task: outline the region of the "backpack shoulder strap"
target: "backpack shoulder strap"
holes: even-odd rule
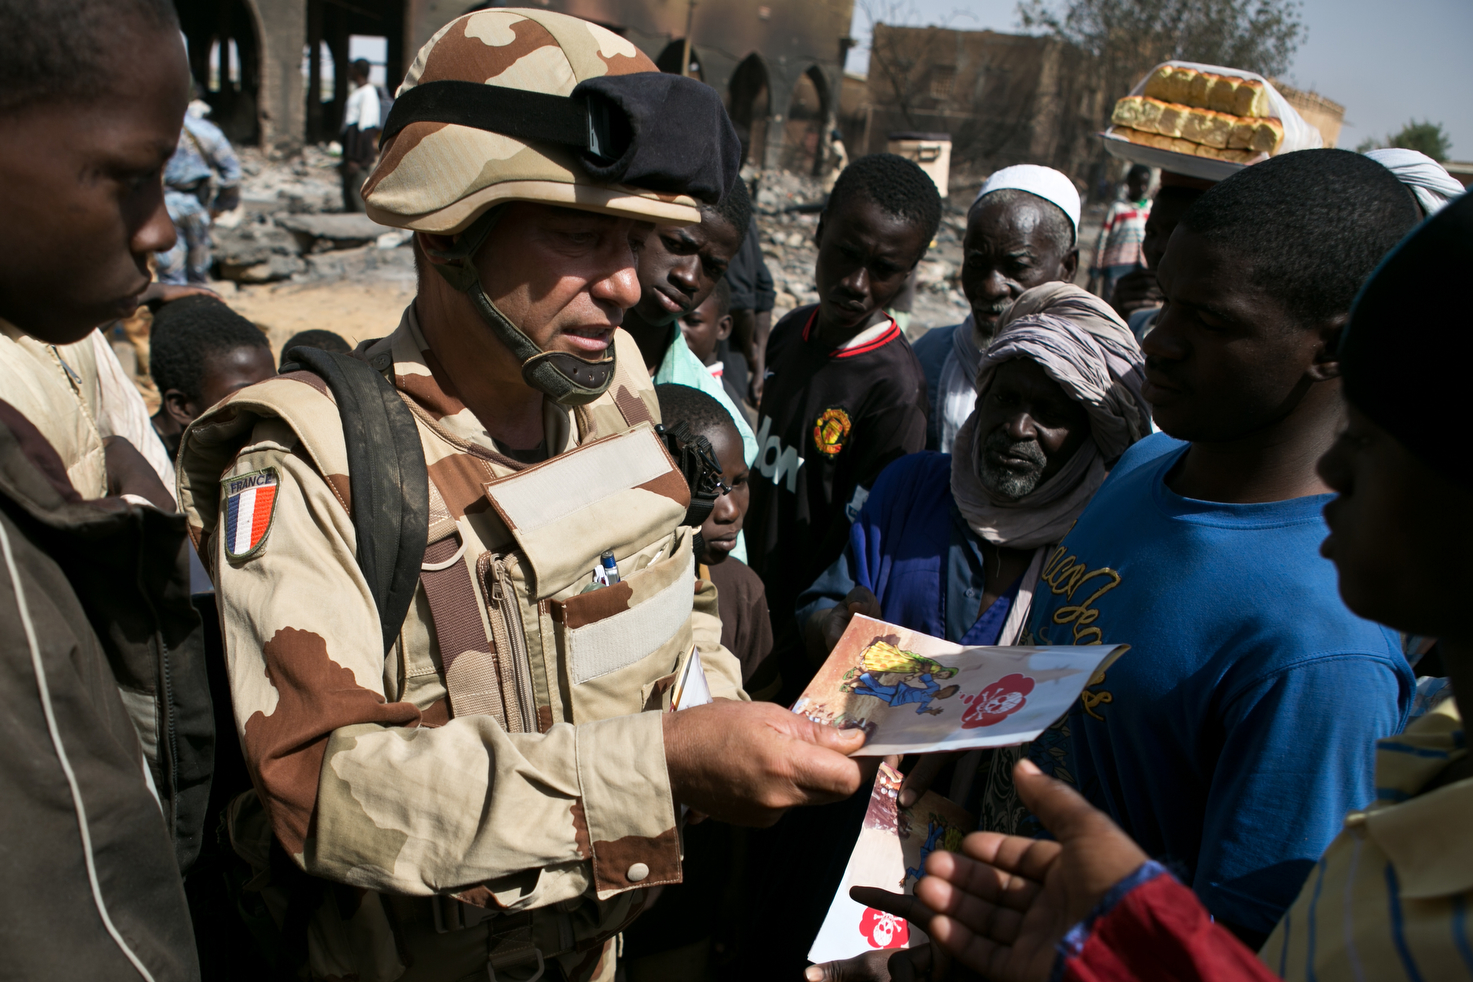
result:
[[[298,346],[290,352],[291,365],[283,366],[283,372],[301,368],[319,376],[330,390],[338,408],[346,447],[358,562],[380,614],[385,653],[393,646],[414,597],[428,539],[429,499],[427,468],[414,417],[390,383],[369,364],[349,355]]]

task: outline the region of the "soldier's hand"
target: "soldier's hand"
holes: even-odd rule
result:
[[[829,803],[847,798],[858,790],[867,772],[872,779],[874,760],[858,761],[846,756],[864,746],[864,732],[821,725],[774,704],[719,700],[663,716],[666,759],[675,800],[720,820],[740,825],[767,826],[775,822],[786,809],[796,806]]]

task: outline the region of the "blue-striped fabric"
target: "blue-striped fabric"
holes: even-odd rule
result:
[[[1467,753],[1456,705],[1449,699],[1418,719],[1399,736],[1378,742],[1376,781],[1378,799],[1368,810],[1347,815],[1344,829],[1328,848],[1306,885],[1259,954],[1264,963],[1290,982],[1415,982],[1448,979],[1473,980],[1473,944],[1469,938],[1467,909],[1473,890],[1473,839],[1467,831],[1473,810],[1473,778],[1452,782],[1425,793],[1424,789]]]

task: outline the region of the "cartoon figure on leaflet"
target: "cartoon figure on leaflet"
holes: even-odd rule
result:
[[[940,715],[943,708],[930,705],[934,699],[946,699],[956,695],[960,687],[954,684],[943,688],[937,680],[948,680],[957,673],[957,669],[945,667],[934,661],[909,651],[905,651],[886,641],[877,640],[863,651],[860,668],[862,672],[857,679],[840,686],[841,690],[856,695],[876,697],[893,708],[916,703],[916,714]]]
[[[953,826],[946,824],[942,817],[933,813],[930,818],[927,839],[921,847],[916,867],[907,867],[899,885],[902,890],[910,879],[918,880],[923,876],[927,857],[939,848],[943,851],[956,851],[961,847],[962,831]]]

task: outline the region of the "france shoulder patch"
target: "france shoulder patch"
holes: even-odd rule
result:
[[[278,478],[275,467],[223,479],[225,549],[227,557],[232,560],[246,559],[258,553],[264,544],[273,520]]]

